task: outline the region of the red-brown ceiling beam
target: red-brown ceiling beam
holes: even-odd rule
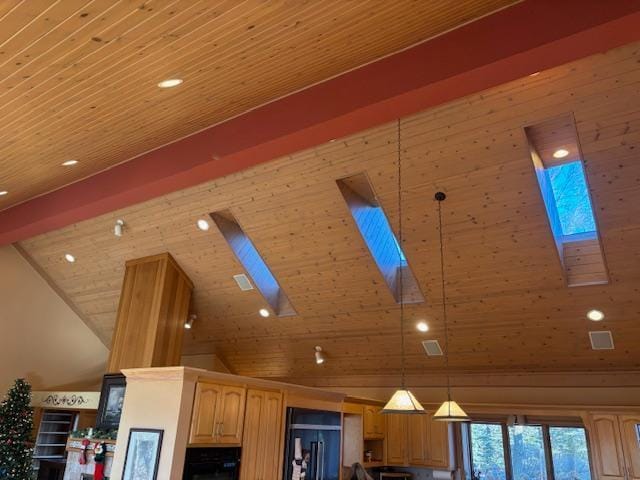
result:
[[[411,48],[281,99],[176,142],[140,156],[106,171],[0,212],[0,245],[17,241],[244,169],[263,162],[423,110],[533,73],[632,42],[640,39],[640,0],[526,0],[520,3]]]

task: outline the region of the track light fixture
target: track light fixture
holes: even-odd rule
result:
[[[184,325],[184,328],[187,329],[192,329],[195,319],[196,321],[197,315],[195,314],[190,314],[187,320]]]
[[[324,363],[325,361],[325,357],[322,348],[323,347],[317,346],[315,348],[315,358],[316,364],[320,365]]]
[[[122,219],[118,219],[115,223],[114,230],[114,235],[117,237],[122,237],[123,233],[123,228],[125,224],[125,223]]]

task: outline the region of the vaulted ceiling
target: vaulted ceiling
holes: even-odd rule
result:
[[[640,167],[638,144],[640,140],[640,43],[636,43],[543,72],[402,119],[404,224],[404,251],[427,302],[406,307],[408,370],[412,374],[442,371],[443,359],[425,357],[420,340],[437,339],[444,345],[435,191],[442,190],[449,194],[444,206],[445,265],[451,329],[451,367],[458,372],[489,372],[621,370],[640,368],[640,303]],[[235,373],[267,377],[310,377],[326,375],[396,373],[400,368],[399,309],[360,236],[335,180],[366,171],[392,226],[397,226],[396,127],[394,122],[211,181],[20,242],[20,246],[39,264],[107,343],[112,334],[125,260],[169,250],[196,285],[193,308],[199,317],[185,344],[185,353],[217,352]],[[564,279],[522,127],[569,113],[574,115],[610,278],[608,285],[568,288]],[[299,315],[262,319],[257,313],[266,303],[257,291],[241,292],[231,276],[244,272],[215,225],[207,233],[195,229],[197,219],[228,208],[260,251]],[[616,350],[595,352],[589,347],[588,330],[611,330]],[[599,323],[589,322],[584,315],[591,307],[605,311],[606,319]],[[320,368],[313,361],[313,346],[322,345],[328,361]],[[111,232],[117,217],[127,222],[123,238],[115,238]],[[427,333],[416,332],[414,323],[424,319],[431,326]],[[71,265],[62,258],[69,251],[78,261]]]
[[[408,0],[324,1],[190,0],[106,1],[92,0],[8,0],[0,3],[0,191],[9,191],[9,195],[0,196],[0,210],[78,180],[241,113],[434,36],[510,4],[515,0]],[[159,90],[158,81],[177,77],[186,81],[175,90]],[[67,159],[80,161],[72,168],[60,167]]]

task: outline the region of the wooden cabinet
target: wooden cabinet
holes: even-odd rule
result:
[[[405,465],[408,463],[407,440],[407,419],[408,415],[396,414],[388,414],[386,417],[386,439],[385,443],[386,461],[386,465]]]
[[[618,415],[607,413],[591,415],[590,424],[590,439],[594,456],[595,468],[601,480],[640,480],[640,416],[626,415]]]
[[[453,442],[453,433],[452,426],[446,422],[435,421],[432,414],[427,414],[423,415],[415,415],[407,416],[408,428],[408,462],[410,465],[431,467],[446,470],[452,470],[456,467],[452,448]]]
[[[622,439],[622,445],[626,468],[627,476],[628,480],[640,480],[640,415],[623,415],[618,418]]]
[[[363,409],[364,439],[381,439],[385,437],[385,422],[383,414],[380,413],[380,407],[369,405],[365,405]]]
[[[249,389],[247,395],[245,421],[243,437],[243,444],[240,480],[269,480],[278,478],[281,456],[281,440],[284,434],[282,430],[282,396],[280,392]]]
[[[244,387],[199,382],[197,385],[191,425],[190,444],[241,445],[245,409],[245,399],[246,391]]]

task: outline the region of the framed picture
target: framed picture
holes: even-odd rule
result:
[[[101,430],[109,430],[118,429],[120,421],[126,388],[126,379],[124,375],[120,374],[108,374],[103,377],[103,381],[99,405],[97,415],[97,423],[96,427]]]
[[[130,429],[124,468],[123,480],[156,480],[157,476],[163,434],[163,430],[145,429]]]

